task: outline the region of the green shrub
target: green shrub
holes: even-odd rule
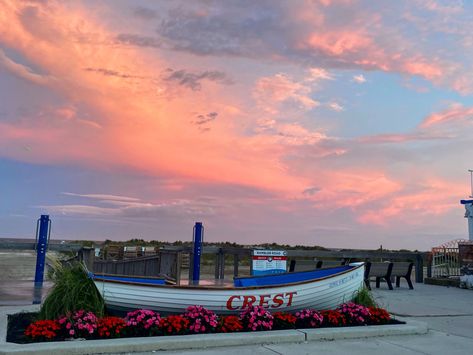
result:
[[[358,291],[356,293],[353,299],[354,303],[368,307],[378,307],[378,306],[371,293],[365,286]]]
[[[41,307],[39,314],[39,319],[55,319],[62,315],[65,315],[81,309],[95,313],[99,317],[103,316],[104,312],[104,302],[92,279],[88,277],[86,268],[83,264],[77,263],[68,266],[64,266],[57,262],[53,267],[52,272],[49,274],[54,282],[54,286],[49,293]]]

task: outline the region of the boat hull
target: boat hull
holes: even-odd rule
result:
[[[260,305],[273,312],[278,311],[294,312],[306,308],[319,310],[335,308],[340,304],[351,300],[356,292],[363,286],[364,274],[364,265],[360,264],[347,271],[320,279],[283,285],[236,288],[222,288],[162,285],[146,285],[102,280],[98,277],[94,280],[96,287],[102,295],[108,307],[119,310],[150,309],[166,314],[173,313],[182,313],[189,305],[200,305],[218,314],[237,314],[250,305]]]

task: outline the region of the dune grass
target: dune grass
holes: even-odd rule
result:
[[[365,287],[364,287],[359,290],[356,293],[353,299],[353,302],[367,307],[378,307],[378,305],[374,299],[369,289]]]
[[[57,261],[53,266],[50,276],[54,282],[54,286],[49,293],[41,307],[38,317],[38,319],[55,319],[62,315],[82,309],[93,312],[98,316],[103,316],[104,312],[104,301],[92,280],[88,277],[86,268],[83,264],[77,263],[67,266],[63,266]]]

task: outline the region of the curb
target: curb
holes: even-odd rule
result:
[[[68,341],[45,343],[23,344],[6,343],[2,338],[0,354],[45,355],[66,354],[70,355],[104,353],[143,352],[157,350],[170,350],[199,349],[245,345],[254,345],[288,343],[300,343],[308,341],[320,341],[402,335],[426,334],[428,330],[426,323],[403,319],[407,324],[375,326],[289,330],[265,331],[261,332],[229,333],[190,335],[161,337],[127,338],[107,340]]]
[[[346,339],[390,336],[401,335],[417,335],[426,334],[428,331],[427,323],[416,321],[397,318],[399,320],[406,322],[406,324],[375,326],[345,327],[347,328],[331,328],[309,329],[299,329],[298,331],[304,333],[307,341],[328,341]]]

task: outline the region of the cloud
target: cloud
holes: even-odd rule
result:
[[[135,46],[141,47],[160,48],[162,44],[160,40],[154,37],[128,33],[121,33],[116,36],[115,39],[118,43]]]
[[[137,6],[139,7],[135,7],[133,11],[133,14],[138,17],[145,20],[152,20],[157,18],[158,16],[158,12],[155,10],[149,8],[143,7]]]
[[[106,216],[110,217],[129,218],[155,218],[161,216],[190,216],[194,217],[207,216],[215,214],[215,204],[208,200],[201,201],[179,200],[172,200],[160,203],[145,202],[139,199],[122,196],[103,194],[88,194],[64,193],[62,194],[73,197],[82,197],[90,199],[95,204],[74,204],[52,205],[42,205],[37,207],[44,209],[50,213],[72,216],[97,217],[102,217]]]
[[[111,201],[134,202],[141,201],[137,198],[125,196],[121,196],[105,194],[82,194],[67,192],[63,192],[64,195],[76,197],[82,197],[90,199],[98,200]]]
[[[218,114],[217,112],[211,112],[205,115],[200,114],[196,116],[196,120],[192,122],[195,123],[197,125],[202,125],[215,120],[217,118]]]
[[[108,69],[102,68],[93,68],[87,67],[89,68],[84,68],[85,71],[91,72],[95,72],[101,74],[105,76],[110,76],[122,78],[126,79],[131,78],[143,78],[143,77],[127,74],[119,72],[115,70]]]
[[[364,78],[363,74],[358,74],[360,75],[354,75],[352,79],[352,81],[356,83],[361,84],[365,83],[367,81],[365,77]]]
[[[233,84],[233,82],[225,73],[218,71],[208,71],[193,73],[189,72],[185,70],[179,70],[175,71],[171,69],[166,70],[169,74],[165,76],[164,80],[177,83],[179,85],[190,89],[196,91],[200,90],[202,87],[201,81],[205,80],[218,83],[218,84],[229,85]]]
[[[327,105],[327,107],[334,111],[339,112],[344,111],[344,108],[339,103],[335,102],[329,102]]]
[[[4,51],[0,47],[0,68],[4,68],[6,70],[10,73],[21,79],[31,82],[38,85],[46,85],[50,83],[54,79],[51,77],[46,75],[42,75],[38,73],[35,73],[32,69],[25,65],[18,63],[14,61],[6,55]]]
[[[328,71],[322,68],[310,68],[309,71],[309,77],[307,80],[311,81],[316,80],[314,81],[321,80],[335,80],[334,76]]]
[[[253,95],[260,106],[264,108],[267,112],[276,113],[278,105],[284,103],[292,103],[304,110],[310,110],[320,105],[319,102],[311,98],[312,88],[305,83],[296,81],[284,73],[279,73],[270,77],[262,77],[257,81],[253,90]]]
[[[424,119],[420,125],[421,128],[428,128],[443,124],[450,123],[462,123],[464,124],[469,123],[473,123],[473,107],[463,107],[460,105],[456,104],[445,110],[441,112],[434,113]]]

